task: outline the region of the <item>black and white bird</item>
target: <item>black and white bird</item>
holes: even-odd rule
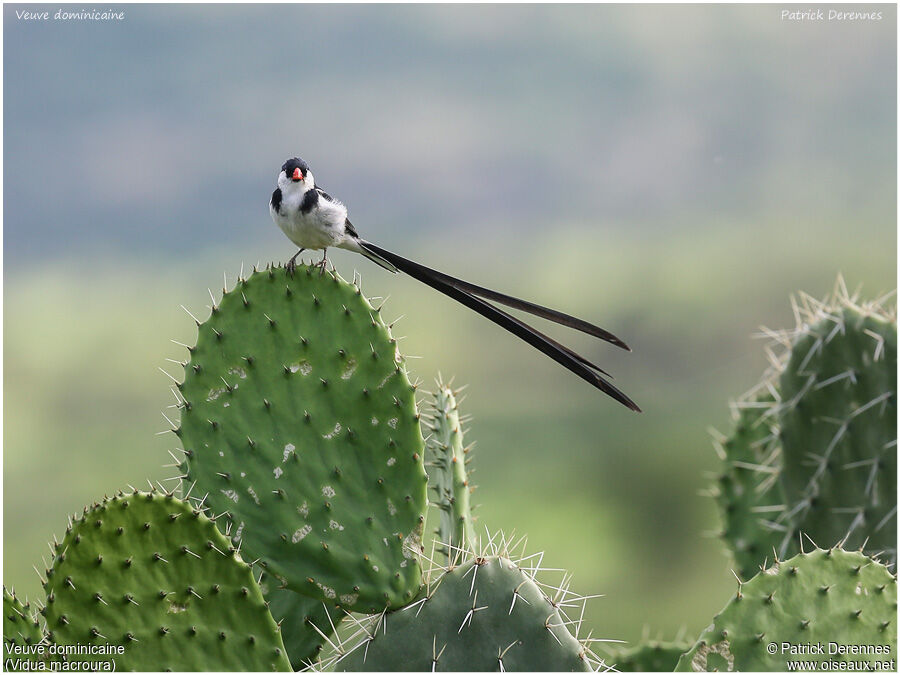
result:
[[[525,341],[592,385],[634,411],[641,412],[637,404],[603,377],[608,374],[590,361],[489,302],[493,301],[586,333],[629,351],[629,347],[613,334],[590,323],[554,310],[469,283],[434,270],[390,252],[361,238],[348,218],[348,208],[318,186],[308,164],[299,157],[286,160],[278,175],[277,186],[270,200],[270,212],[274,221],[294,244],[300,248],[287,264],[288,271],[293,271],[298,255],[306,249],[323,250],[327,257],[327,247],[338,247],[359,253],[391,272],[404,272],[475,311]],[[323,269],[328,259],[323,257]]]

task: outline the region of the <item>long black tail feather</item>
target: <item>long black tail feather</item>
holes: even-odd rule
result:
[[[386,261],[391,261],[390,257],[396,258],[447,284],[470,294],[508,306],[577,330],[601,339],[626,350],[631,351],[626,343],[610,332],[586,321],[558,311],[473,284],[402,258],[375,245],[360,239],[359,244],[365,249]],[[401,266],[393,263],[397,268]]]
[[[587,322],[551,309],[473,285],[414,262],[361,239],[357,241],[366,256],[388,269],[394,268],[407,274],[475,311],[523,340],[556,361],[561,365],[635,412],[641,412],[641,408],[626,395],[598,374],[610,375],[585,358],[513,316],[481,299],[486,298],[584,332],[631,351],[625,343],[607,331]]]

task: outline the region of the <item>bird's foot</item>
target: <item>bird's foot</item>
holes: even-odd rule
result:
[[[293,278],[296,267],[296,259],[305,249],[301,248],[292,256],[285,266],[286,273]]]
[[[328,262],[327,258],[327,254],[323,254],[323,258],[320,262],[316,264],[320,269],[320,276],[323,275],[327,267]]]

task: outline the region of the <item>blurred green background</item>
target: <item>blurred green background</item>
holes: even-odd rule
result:
[[[343,251],[329,256],[345,278],[360,269],[367,294],[390,297],[385,317],[404,316],[396,328],[412,371],[428,385],[439,372],[469,386],[463,408],[471,415],[480,524],[529,534],[529,551],[546,550],[545,565],[570,569],[575,590],[606,595],[592,602],[587,621],[595,637],[634,640],[649,626],[653,634],[699,633],[725,602],[734,583],[722,545],[708,534],[719,526],[713,503],[699,496],[717,467],[707,428],[728,429],[728,402],[753,385],[766,364],[757,328],[793,325],[788,296],[798,289],[822,296],[839,273],[873,297],[896,284],[896,8],[882,4],[881,22],[782,22],[779,6],[123,6],[124,22],[25,24],[4,6],[4,583],[34,597],[47,541],[63,533],[67,515],[106,493],[170,476],[166,450],[175,447],[160,412],[174,402],[166,375],[186,353],[169,339],[191,343],[196,329],[181,304],[202,319],[208,311],[209,295],[258,261],[285,260],[294,250],[269,219],[266,204],[282,161],[297,154],[310,161],[319,183],[350,205],[351,217],[364,236],[434,267],[595,321],[629,341],[631,354],[549,328],[609,371],[646,412],[632,415],[530,348],[408,278],[394,277]]]

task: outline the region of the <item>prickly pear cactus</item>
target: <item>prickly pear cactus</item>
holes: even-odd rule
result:
[[[775,553],[782,559],[799,551],[802,537],[824,546],[864,547],[867,554],[880,555],[890,566],[896,563],[897,501],[896,308],[883,308],[883,302],[859,303],[839,281],[833,296],[821,302],[802,294],[795,304],[797,328],[783,333],[770,333],[777,342],[771,351],[773,364],[760,385],[738,403],[740,413],[736,431],[720,452],[727,464],[721,481],[713,490],[723,512],[724,536],[732,548],[742,576],[747,577]]]
[[[885,663],[897,657],[896,640],[897,596],[896,579],[884,566],[857,552],[817,549],[776,564],[739,586],[737,593],[689,652],[682,656],[677,671],[785,671],[789,661],[843,662],[844,666],[830,666],[830,670],[862,670],[867,662],[872,669],[886,669]]]
[[[286,589],[281,589],[268,583],[268,578],[263,578],[260,583],[260,587],[274,619],[279,625],[282,637],[292,668],[296,671],[315,662],[319,653],[344,616],[344,611],[330,608],[320,601]]]
[[[390,330],[357,286],[345,282],[333,273],[300,265],[292,276],[280,268],[256,272],[226,293],[207,321],[199,325],[197,344],[191,350],[184,383],[178,386],[184,399],[179,433],[187,458],[182,468],[185,479],[215,512],[227,512],[233,524],[232,535],[280,584],[310,597],[357,611],[378,611],[407,604],[418,590],[421,576],[418,562],[426,504],[426,478],[414,387],[410,383]]]
[[[470,488],[466,469],[468,448],[464,447],[462,427],[455,392],[439,380],[429,412],[428,423],[432,432],[428,439],[426,450],[430,472],[430,488],[434,494],[433,504],[439,511],[439,526],[435,533],[442,546],[442,553],[450,560],[455,552],[471,549],[475,542],[474,529],[470,506]]]
[[[777,477],[779,455],[778,434],[773,422],[765,413],[770,412],[773,399],[768,393],[746,400],[732,407],[737,422],[731,436],[716,442],[716,448],[724,467],[712,491],[725,523],[721,535],[731,548],[740,578],[750,578],[758,571],[761,561],[773,559],[784,534],[767,523],[782,511],[784,500]]]
[[[633,646],[615,651],[608,660],[610,667],[619,672],[673,672],[681,656],[690,649],[691,645],[679,640],[669,642],[667,641],[649,640]]]
[[[516,562],[502,555],[475,556],[462,564],[430,577],[425,597],[401,609],[376,616],[372,626],[362,626],[355,640],[344,641],[348,648],[324,664],[339,671],[493,671],[497,670],[556,671],[589,671],[603,664],[570,630],[578,631],[584,599],[556,587],[552,597],[535,578],[534,557]],[[565,608],[574,609],[575,622],[566,617]]]
[[[34,612],[29,603],[22,603],[12,591],[3,586],[3,629],[4,643],[10,643],[20,646],[39,644],[43,639],[43,633]]]
[[[114,661],[117,670],[240,670],[269,671],[290,669],[276,624],[266,606],[250,568],[206,516],[174,497],[148,493],[136,493],[109,498],[89,509],[69,527],[65,538],[57,547],[45,585],[47,605],[44,609],[50,641],[56,644],[121,648],[122,654],[78,655],[76,660]]]
[[[51,655],[40,623],[34,610],[28,602],[23,603],[15,596],[14,592],[3,586],[3,634],[4,638],[3,669],[10,672],[25,671],[48,670],[57,659]]]
[[[787,518],[795,523],[795,528],[826,547],[843,540],[850,549],[866,543],[866,551],[882,552],[892,561],[896,560],[897,454],[897,323],[882,314],[849,304],[835,307],[816,307],[808,318],[807,329],[793,341],[789,358],[778,380],[781,399],[777,409],[783,455],[781,481],[787,501]]]

